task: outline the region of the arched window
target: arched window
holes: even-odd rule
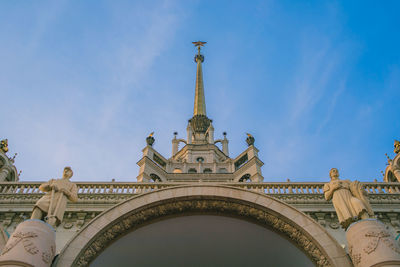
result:
[[[218,172],[221,173],[227,173],[227,169],[225,168],[219,168]]]
[[[197,170],[194,168],[190,168],[188,171],[188,173],[197,173]]]
[[[251,174],[246,174],[242,176],[239,180],[239,182],[251,182],[250,175]]]
[[[203,171],[203,173],[212,173],[212,170],[209,168],[205,168]]]
[[[182,170],[179,168],[175,168],[173,171],[173,173],[182,173]]]
[[[160,177],[158,175],[151,173],[153,174],[150,174],[151,181],[154,182],[161,182],[162,181]]]

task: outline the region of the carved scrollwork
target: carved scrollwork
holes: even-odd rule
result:
[[[51,246],[50,251],[46,252],[42,252],[42,260],[46,263],[50,263],[54,257],[55,253],[55,247],[53,246]]]
[[[353,263],[356,265],[358,265],[361,261],[361,253],[354,253],[353,248],[351,245],[349,248],[349,254],[351,258]]]
[[[369,254],[375,251],[379,244],[381,240],[390,248],[394,251],[398,253],[400,253],[400,249],[397,244],[395,244],[393,240],[390,238],[391,236],[389,232],[383,231],[376,232],[372,231],[370,231],[365,234],[366,237],[370,237],[371,239],[367,246],[362,250],[368,254]]]
[[[71,229],[73,227],[73,223],[71,222],[65,222],[63,226],[65,229]]]
[[[308,255],[317,266],[331,266],[327,255],[321,250],[312,237],[307,234],[298,226],[281,218],[278,214],[274,214],[262,207],[257,206],[253,204],[245,203],[235,200],[213,199],[200,199],[188,198],[171,200],[169,202],[155,203],[129,213],[112,223],[93,239],[80,253],[73,264],[73,266],[88,266],[93,259],[98,255],[115,239],[129,232],[154,219],[166,216],[174,215],[179,216],[186,212],[197,213],[227,214],[248,219],[265,226],[290,238],[304,253]]]
[[[24,233],[22,232],[18,232],[12,235],[16,239],[12,242],[6,245],[3,250],[1,255],[3,255],[10,251],[13,248],[20,242],[22,241],[24,247],[26,251],[32,254],[36,254],[38,251],[36,247],[31,240],[32,238],[36,238],[37,234],[33,232],[28,232]]]

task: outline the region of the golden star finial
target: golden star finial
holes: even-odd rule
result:
[[[198,48],[198,53],[200,56],[200,50],[203,45],[204,47],[204,43],[205,44],[208,42],[199,41],[195,41],[197,42],[192,42],[195,46],[196,47]]]
[[[205,46],[203,45],[207,43],[208,42],[197,41],[196,42],[192,42],[196,47],[199,46]]]

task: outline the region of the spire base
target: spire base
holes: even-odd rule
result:
[[[189,121],[191,126],[193,130],[193,132],[205,133],[209,127],[212,121],[205,115],[194,115]]]

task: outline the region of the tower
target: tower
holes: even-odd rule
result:
[[[147,145],[143,150],[143,157],[139,160],[138,164],[140,168],[137,178],[138,182],[162,181],[163,182],[196,182],[200,181],[215,182],[242,182],[246,181],[259,182],[263,181],[261,170],[263,163],[258,157],[258,150],[254,145],[254,139],[251,135],[247,138],[248,148],[235,158],[229,158],[228,140],[224,131],[222,139],[214,139],[214,128],[212,120],[207,117],[202,67],[204,60],[204,55],[201,54],[201,49],[206,42],[197,41],[193,43],[197,49],[197,53],[194,58],[196,65],[196,72],[195,93],[193,114],[192,118],[188,120],[187,131],[187,139],[178,138],[175,132],[172,141],[172,153],[171,157],[167,159],[155,150],[153,146],[154,140],[152,135],[146,139]],[[185,144],[180,150],[179,143]],[[216,145],[221,142],[221,148]]]

